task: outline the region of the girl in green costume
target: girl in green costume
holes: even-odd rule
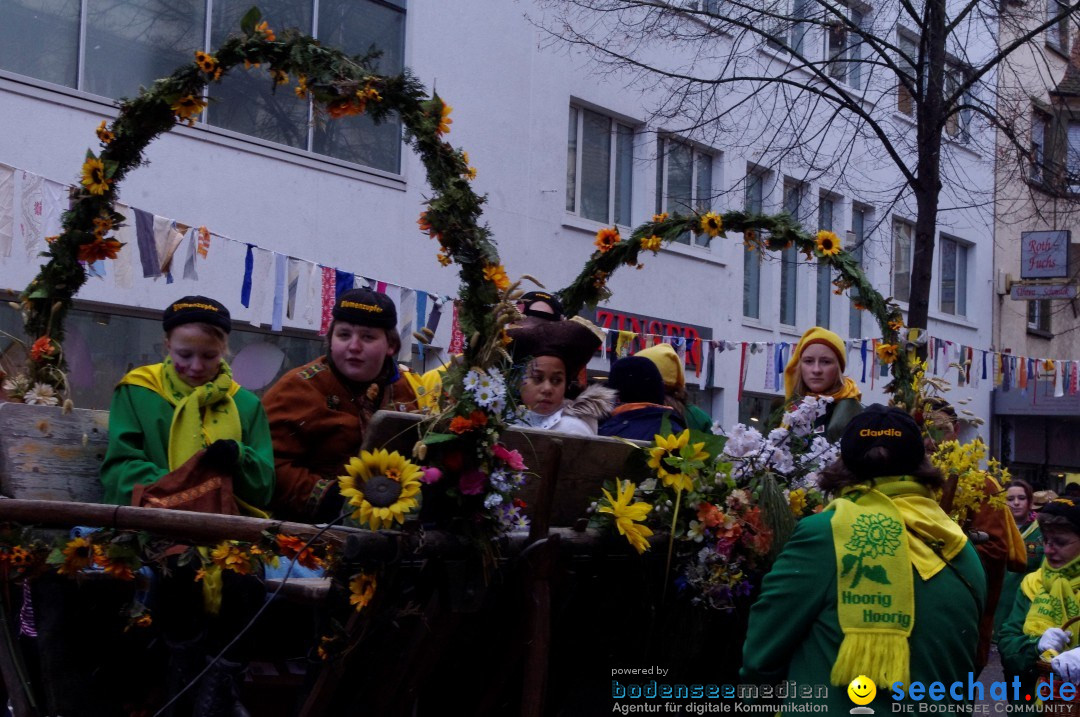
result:
[[[1043,561],[1042,535],[1040,527],[1033,510],[1033,489],[1026,481],[1014,479],[1005,486],[1007,504],[1021,534],[1027,554],[1027,566],[1024,572],[1007,572],[1004,579],[1001,598],[995,614],[995,635],[1000,635],[1001,628],[1013,608],[1016,593],[1024,576],[1038,569]]]
[[[941,473],[928,464],[919,427],[907,413],[875,404],[852,418],[841,439],[841,460],[826,470],[821,487],[839,496],[822,513],[802,519],[763,582],[761,594],[752,609],[743,652],[742,682],[763,684],[795,681],[800,697],[785,701],[785,711],[793,712],[806,701],[826,705],[829,713],[846,713],[854,706],[846,688],[857,677],[864,676],[877,685],[876,697],[869,706],[879,715],[891,712],[897,686],[906,697],[910,683],[964,680],[974,668],[980,618],[985,602],[985,578],[980,561],[963,531],[939,508],[932,491],[943,483]]]
[[[1018,674],[1029,684],[1034,684],[1038,676],[1037,665],[1040,659],[1050,658],[1051,667],[1060,679],[1080,684],[1080,652],[1077,628],[1066,630],[1061,627],[1070,619],[1080,616],[1080,505],[1067,497],[1051,500],[1037,515],[1041,530],[1044,558],[1039,568],[1022,579],[1009,616],[1002,625],[998,645],[1005,670]]]

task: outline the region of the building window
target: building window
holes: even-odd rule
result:
[[[913,90],[917,91],[920,79],[921,69],[917,71],[916,65],[919,61],[919,45],[918,41],[901,32],[898,36],[898,48],[900,52],[898,59],[898,66],[911,84],[910,88],[904,84],[904,80],[899,80],[898,84],[897,111],[908,116],[913,116],[915,107],[915,97]]]
[[[192,61],[195,50],[216,50],[229,35],[239,32],[240,19],[251,6],[250,0],[184,0],[138,3],[122,0],[86,3],[85,18],[80,17],[80,0],[52,0],[49,4],[27,0],[4,0],[0,5],[0,68],[109,98],[134,97],[142,87]],[[303,150],[395,173],[400,172],[401,122],[394,116],[377,127],[366,115],[321,124],[313,122],[311,105],[294,97],[292,91],[275,91],[267,70],[254,68],[235,72],[207,88],[213,102],[200,119],[204,123]],[[273,28],[296,27],[349,54],[365,54],[373,45],[383,51],[375,66],[381,74],[397,74],[404,68],[405,0],[272,0],[259,4],[265,18]]]
[[[739,415],[738,422],[765,433],[764,427],[768,420],[772,408],[772,404],[776,397],[772,395],[744,392],[739,405]]]
[[[764,12],[763,23],[769,28],[767,45],[775,50],[790,51],[801,55],[804,50],[804,42],[809,23],[810,0],[765,0],[763,6]]]
[[[825,27],[825,52],[828,62],[827,73],[833,79],[849,85],[855,89],[862,89],[862,39],[861,35],[855,28],[863,28],[864,15],[855,9],[840,5],[837,9],[844,17],[831,16]]]
[[[816,325],[826,328],[830,328],[831,313],[832,279],[832,270],[827,261],[819,259],[816,276]],[[835,199],[829,196],[822,195],[819,199],[818,210],[818,230],[834,231],[834,215],[837,203]]]
[[[661,138],[658,143],[656,211],[683,215],[709,211],[713,194],[713,182],[712,178],[713,156],[686,143],[669,138]],[[708,246],[710,238],[706,233],[694,234],[693,242],[700,246]],[[681,243],[691,244],[691,233],[687,232],[676,239]]]
[[[797,326],[797,281],[798,249],[793,245],[781,251],[780,284],[780,323],[789,326]],[[802,222],[802,204],[806,189],[804,184],[787,180],[784,185],[783,205],[785,210],[795,222]]]
[[[761,252],[755,249],[743,252],[744,260],[743,313],[744,317],[756,319],[760,318],[760,289],[761,267]],[[758,170],[748,169],[746,180],[745,209],[748,214],[762,214],[764,205],[764,187],[767,174]]]
[[[943,236],[940,243],[941,249],[940,291],[940,308],[943,313],[959,316],[966,316],[967,279],[971,246]]]
[[[971,106],[974,100],[970,87],[961,96],[957,101],[959,108],[946,118],[945,129],[946,135],[958,141],[967,142],[970,138],[970,126],[973,113]],[[967,71],[963,68],[953,65],[946,70],[945,79],[945,98],[951,97],[968,77]]]
[[[1050,319],[1051,313],[1051,300],[1037,300],[1028,302],[1028,311],[1027,322],[1029,330],[1050,333],[1051,329]]]
[[[914,229],[912,224],[902,220],[894,220],[893,229],[892,284],[892,294],[894,299],[905,302],[909,301],[913,255]]]
[[[1035,110],[1032,117],[1031,142],[1031,156],[1030,177],[1032,181],[1043,182],[1047,180],[1048,159],[1047,148],[1047,141],[1050,134],[1050,116],[1042,111]]]
[[[855,204],[852,209],[851,226],[852,244],[847,250],[861,268],[863,255],[863,248],[866,237],[866,229],[870,214],[869,209]],[[853,288],[849,290],[850,299],[849,314],[849,337],[854,338],[862,338],[862,312],[855,307],[855,301],[859,296],[857,288]]]
[[[1046,29],[1046,44],[1064,54],[1069,53],[1069,28],[1070,4],[1064,0],[1046,0],[1047,6],[1047,21],[1053,21],[1057,18],[1057,22]]]
[[[614,223],[629,227],[631,223],[632,171],[633,153],[633,128],[610,117],[587,109],[572,106],[569,114],[566,211],[606,224]]]
[[[1065,185],[1068,192],[1080,192],[1080,122],[1070,121],[1067,126],[1066,161],[1066,172]]]

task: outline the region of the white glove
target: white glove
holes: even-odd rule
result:
[[[1056,627],[1047,629],[1040,638],[1038,644],[1038,650],[1040,654],[1048,650],[1052,650],[1056,652],[1060,652],[1068,646],[1072,636],[1071,632]]]
[[[1063,680],[1075,684],[1080,683],[1080,648],[1073,648],[1051,659],[1051,667]]]

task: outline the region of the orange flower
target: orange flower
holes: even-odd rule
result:
[[[666,211],[661,213],[653,215],[652,220],[655,223],[660,223],[665,221],[670,217]]]
[[[437,255],[437,259],[442,266],[449,266],[453,261],[451,257],[445,248],[442,248]]]
[[[723,512],[716,506],[708,502],[704,501],[699,504],[697,516],[699,521],[708,527],[714,527],[720,524],[725,517]]]
[[[904,325],[903,320],[898,318],[888,321],[888,327],[894,331],[898,332],[903,329]]]
[[[604,286],[609,275],[609,272],[598,270],[592,275],[593,283],[594,288],[601,288]]]
[[[306,97],[308,92],[308,88],[306,82],[306,76],[301,73],[298,77],[298,83],[294,90],[294,92],[297,97],[302,99]]]
[[[470,416],[470,421],[474,427],[482,427],[487,425],[488,419],[487,414],[480,410],[474,410]]]
[[[213,75],[218,65],[218,60],[213,56],[207,53],[200,51],[195,52],[196,63],[205,74]]]
[[[49,336],[42,336],[33,343],[30,352],[31,359],[35,362],[39,362],[44,358],[52,357],[55,354],[56,348],[54,343]]]
[[[654,235],[647,237],[643,237],[640,241],[641,247],[642,249],[652,251],[654,254],[657,253],[662,243],[661,237]]]
[[[171,107],[178,119],[187,122],[189,126],[193,125],[195,117],[202,112],[207,103],[200,97],[193,95],[186,95],[176,101]]]
[[[120,242],[114,239],[97,239],[92,242],[86,243],[79,246],[79,261],[86,263],[91,263],[106,259],[115,259],[122,246]]]
[[[64,558],[64,564],[58,569],[58,573],[62,575],[79,572],[93,563],[94,558],[93,547],[88,539],[81,537],[69,541],[62,551]]]
[[[133,625],[138,628],[146,628],[151,626],[152,622],[152,616],[148,613],[144,613],[134,620]]]
[[[109,217],[105,215],[93,218],[94,229],[93,234],[99,239],[103,239],[105,234],[112,230],[113,224],[112,219]]]
[[[8,561],[13,568],[20,568],[28,566],[30,564],[32,556],[30,552],[20,546],[13,546],[8,556]]]
[[[451,432],[459,435],[471,431],[475,427],[472,421],[468,418],[461,416],[456,416],[450,421],[449,429]]]
[[[230,570],[242,575],[248,574],[252,572],[250,556],[237,546],[228,541],[222,541],[211,553],[211,560],[222,569]]]
[[[130,567],[125,563],[121,561],[115,561],[109,558],[101,547],[96,544],[93,548],[94,552],[94,562],[103,569],[106,574],[119,579],[128,580],[134,580],[134,574]]]
[[[279,85],[287,84],[289,81],[289,77],[288,73],[280,69],[276,68],[269,71],[275,83]]]
[[[882,363],[889,364],[894,363],[898,356],[898,346],[894,344],[882,344],[877,347],[876,351],[879,359]]]
[[[327,105],[327,111],[331,117],[336,119],[347,116],[362,114],[365,109],[363,103],[358,103],[352,99],[343,99],[332,102]]]
[[[417,218],[417,223],[421,231],[430,235],[432,227],[428,220],[426,211],[420,214],[418,220]]]
[[[712,237],[717,237],[723,230],[723,225],[722,218],[714,212],[709,212],[701,217],[700,224],[701,231]]]
[[[50,236],[46,236],[44,240],[48,243],[46,244],[51,244],[56,241],[59,237],[61,235],[52,235]]]
[[[744,237],[744,242],[748,251],[753,250],[758,240],[756,231],[752,228],[748,228],[743,231]]]
[[[295,559],[298,564],[311,569],[316,569],[322,566],[323,561],[314,554],[310,546],[305,546],[306,541],[296,536],[292,536],[283,534],[279,534],[275,539],[284,557]],[[257,550],[253,546],[252,550],[253,554]]]
[[[255,32],[262,34],[264,40],[271,42],[276,41],[276,36],[273,30],[269,26],[267,21],[263,21],[255,26]]]
[[[617,228],[611,228],[605,227],[597,232],[594,244],[601,253],[605,253],[610,250],[621,241]]]
[[[98,195],[102,195],[108,190],[110,181],[106,176],[104,164],[100,159],[92,156],[88,156],[82,168],[82,178],[81,182],[91,194]]]

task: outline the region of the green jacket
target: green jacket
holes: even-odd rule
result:
[[[855,398],[846,398],[834,402],[827,407],[826,412],[823,418],[825,422],[825,438],[833,444],[839,441],[852,418],[863,411],[863,405]]]
[[[836,560],[831,527],[832,511],[802,519],[762,583],[761,593],[752,608],[743,654],[741,683],[776,684],[789,679],[802,686],[826,686],[827,697],[796,700],[827,705],[828,714],[846,714],[854,706],[847,694],[847,686],[831,686],[830,676],[843,636],[838,620]],[[968,543],[946,568],[926,582],[914,573],[915,623],[909,640],[911,680],[925,683],[966,680],[969,671],[974,671],[980,617],[986,601],[985,575],[975,549]],[[877,715],[891,714],[892,691],[879,686],[875,700],[870,705]]]
[[[1000,636],[1003,625],[1010,616],[1014,606],[1014,598],[1024,577],[1029,573],[1039,568],[1043,559],[1043,550],[1041,540],[1041,529],[1036,525],[1030,534],[1024,537],[1024,543],[1028,554],[1027,565],[1025,572],[1006,572],[1003,581],[1000,599],[995,613],[994,630],[995,636]]]
[[[173,408],[166,400],[147,388],[129,385],[119,385],[114,392],[109,415],[109,443],[101,469],[101,480],[105,488],[104,502],[119,505],[130,505],[135,484],[152,484],[168,473],[168,447]],[[242,431],[240,469],[234,484],[234,492],[245,502],[260,508],[268,506],[273,495],[275,482],[273,449],[267,418],[259,399],[248,390],[241,388],[233,397],[240,415]]]
[[[1023,626],[1032,602],[1021,589],[1017,589],[1010,604],[1011,608],[999,631],[997,644],[1004,670],[1007,675],[1019,675],[1024,692],[1032,690],[1039,676],[1036,666],[1039,657],[1038,642],[1041,636],[1024,634]],[[1001,602],[1005,602],[1006,595],[1003,593]]]

